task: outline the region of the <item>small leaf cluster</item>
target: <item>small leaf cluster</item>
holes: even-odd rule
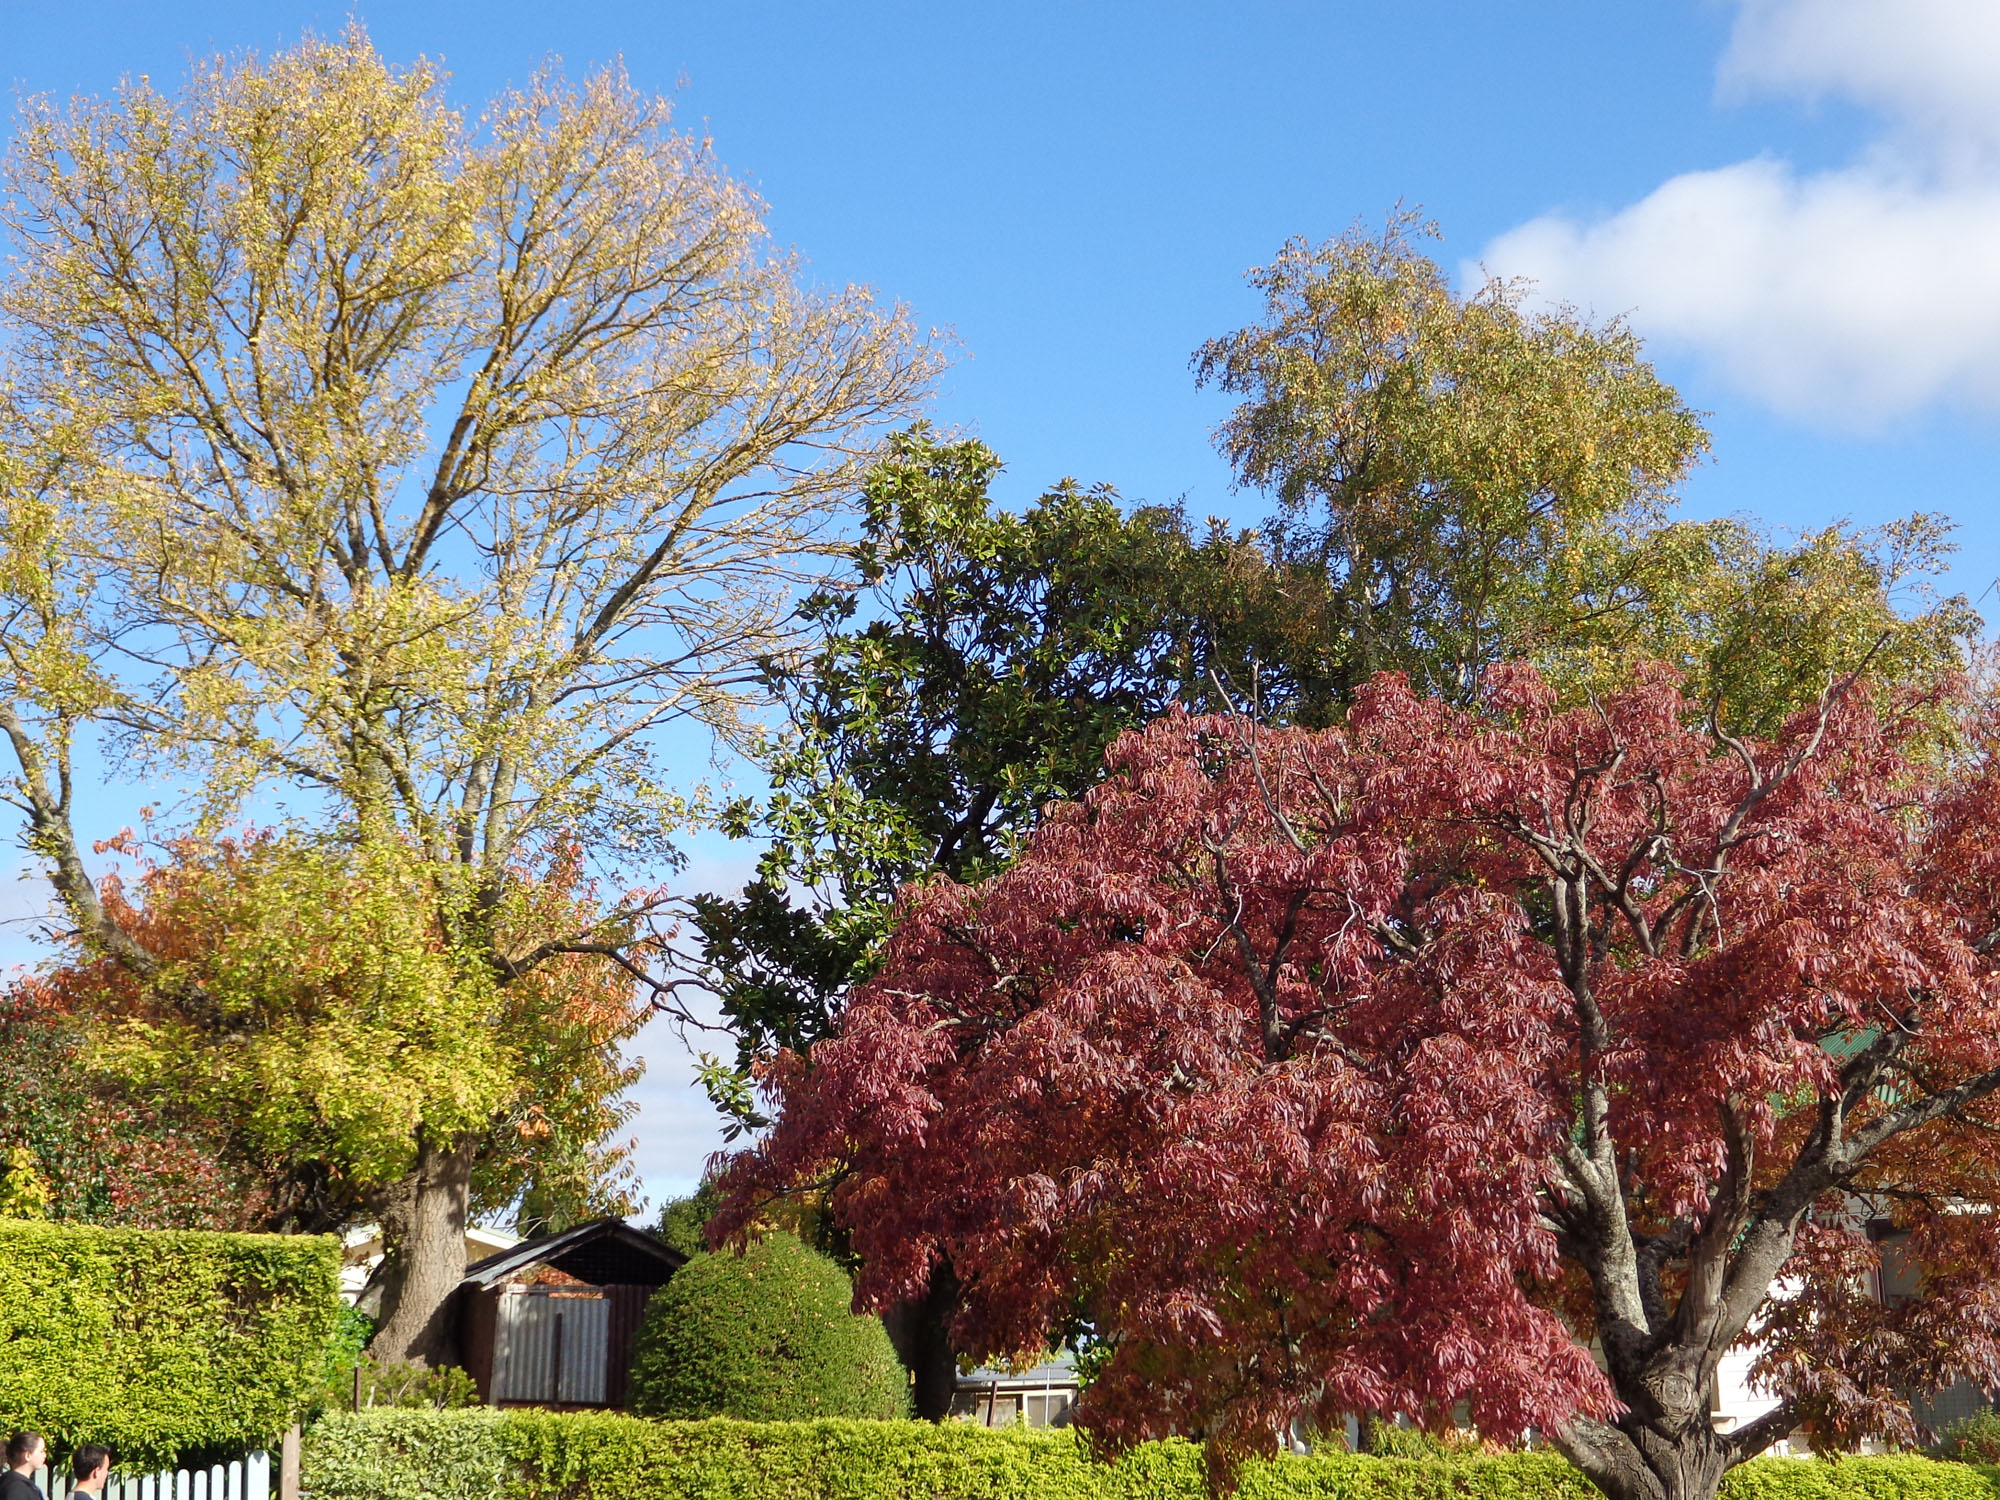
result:
[[[0,1150],[0,1218],[44,1219],[52,1195],[33,1151],[25,1145],[12,1145]]]

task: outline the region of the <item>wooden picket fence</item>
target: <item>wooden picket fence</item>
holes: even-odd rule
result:
[[[241,1459],[203,1469],[167,1471],[144,1475],[122,1475],[114,1472],[105,1486],[103,1500],[274,1500],[274,1465],[271,1453],[259,1450]],[[54,1476],[46,1469],[36,1471],[33,1482],[46,1500],[70,1500],[74,1484],[66,1467]]]

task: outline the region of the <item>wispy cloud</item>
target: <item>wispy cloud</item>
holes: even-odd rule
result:
[[[1773,156],[1676,176],[1632,206],[1593,221],[1551,214],[1496,238],[1481,258],[1492,272],[1533,278],[1545,294],[1605,315],[1624,312],[1655,345],[1692,351],[1749,394],[1788,414],[1822,423],[1884,424],[1934,405],[2000,412],[2000,7],[1980,0],[1743,0],[1717,79],[1724,103],[1762,96],[1851,101],[1877,114],[1881,129],[1853,161],[1832,170],[1804,172]]]

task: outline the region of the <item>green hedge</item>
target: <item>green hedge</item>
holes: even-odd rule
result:
[[[322,1500],[492,1500],[515,1489],[516,1462],[510,1457],[509,1433],[521,1414],[484,1407],[462,1408],[376,1408],[358,1412],[327,1412],[306,1431],[302,1452],[302,1491]]]
[[[60,1452],[86,1440],[108,1444],[125,1472],[261,1446],[279,1435],[318,1394],[339,1311],[339,1245],[332,1238],[127,1230],[0,1220],[0,1426],[38,1429]]]
[[[1198,1449],[1180,1442],[1147,1445],[1113,1466],[1091,1462],[1071,1434],[905,1422],[821,1421],[800,1423],[654,1422],[621,1415],[479,1410],[385,1411],[329,1415],[307,1433],[303,1481],[307,1500],[725,1500],[1208,1500]],[[1595,1489],[1560,1457],[1540,1453],[1491,1458],[1388,1459],[1342,1454],[1251,1463],[1242,1475],[1241,1500],[1602,1500]],[[1723,1485],[1723,1500],[1997,1500],[2000,1471],[1914,1457],[1843,1460],[1761,1459],[1733,1471]]]
[[[1762,1459],[1740,1466],[1724,1478],[1722,1500],[1993,1500],[2000,1491],[2000,1468],[1939,1461],[1917,1456],[1886,1456],[1825,1462],[1801,1459]]]

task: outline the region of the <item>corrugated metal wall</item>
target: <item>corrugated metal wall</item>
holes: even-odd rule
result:
[[[629,1377],[637,1336],[648,1302],[657,1288],[646,1285],[613,1284],[605,1287],[609,1306],[606,1403],[622,1409],[628,1400]]]
[[[1940,1428],[1993,1409],[1994,1401],[1991,1395],[1963,1381],[1926,1399],[1920,1397],[1912,1401],[1913,1411],[1919,1421],[1935,1428]]]
[[[461,1351],[467,1371],[473,1376],[482,1403],[494,1400],[493,1384],[497,1312],[501,1289],[496,1287],[462,1288],[460,1293]]]
[[[507,1287],[498,1301],[493,1362],[492,1401],[606,1405],[610,1318],[610,1305],[602,1289],[565,1287]]]

